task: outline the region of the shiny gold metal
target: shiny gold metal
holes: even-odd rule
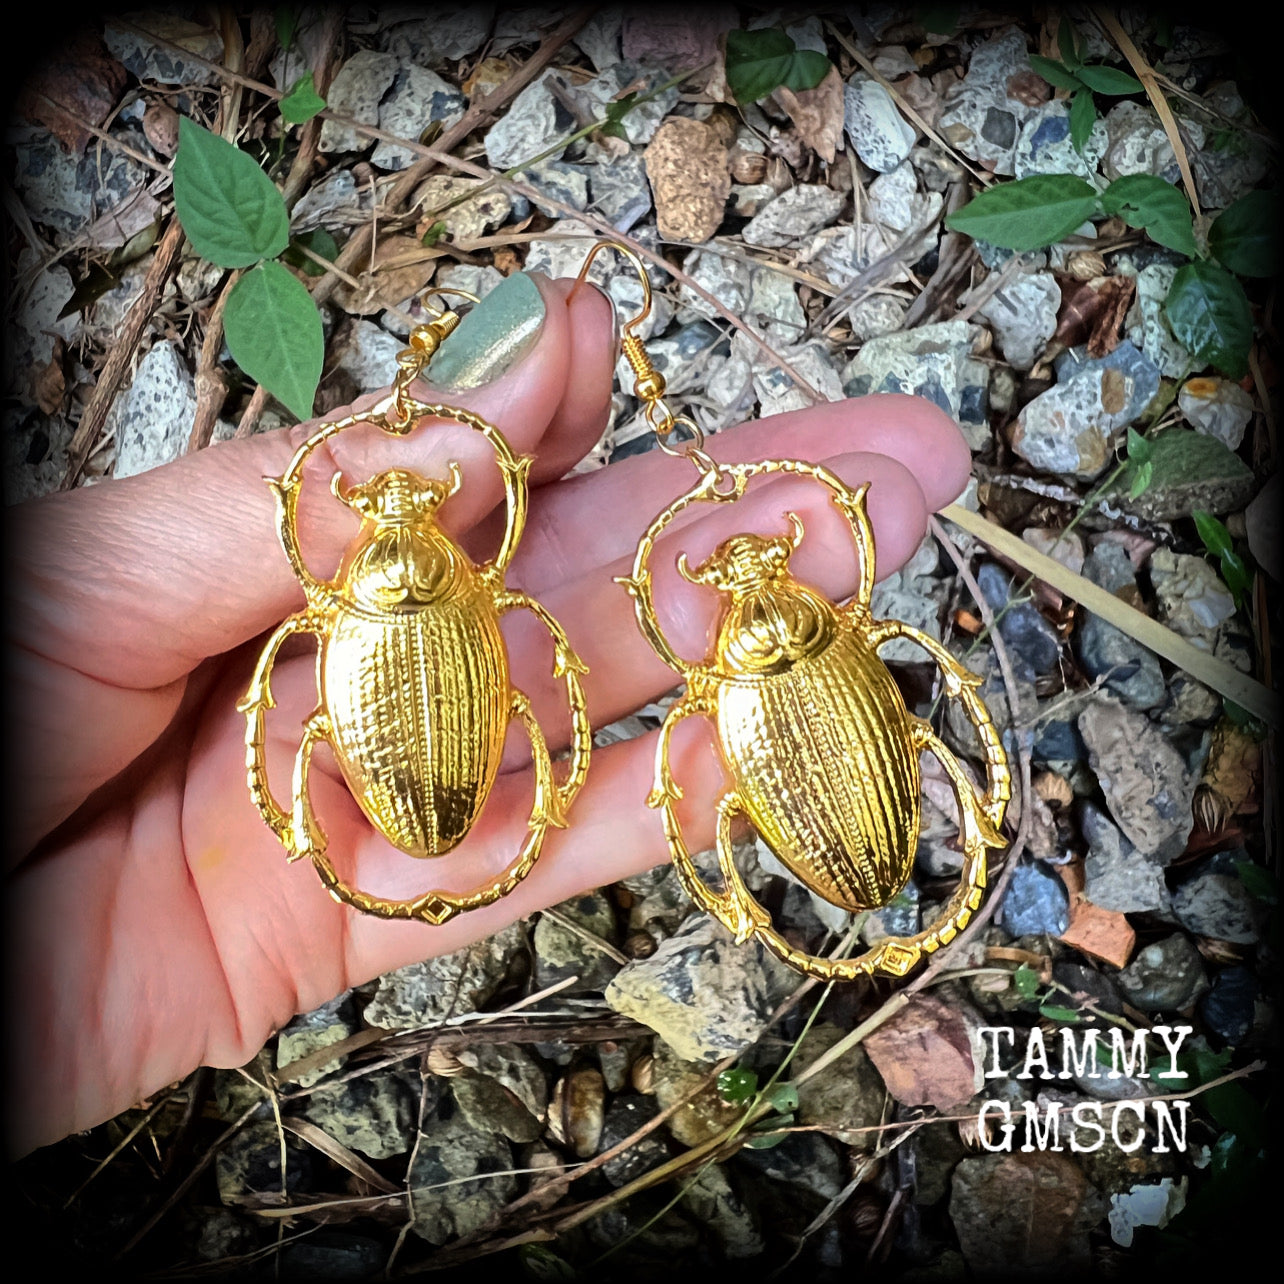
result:
[[[699,427],[665,407],[642,344],[627,333],[622,350],[638,377],[637,390],[664,450],[690,459],[700,473],[697,482],[653,519],[637,546],[631,575],[619,579],[634,600],[637,623],[650,646],[686,683],[661,730],[649,806],[660,810],[675,869],[686,892],[741,942],[754,938],[790,965],[821,980],[847,980],[879,971],[901,977],[922,958],[952,940],[979,906],[986,882],[986,849],[1006,845],[999,830],[1011,791],[1006,753],[976,689],[980,684],[939,641],[899,621],[872,619],[869,602],[875,576],[873,532],[866,511],[867,484],[853,490],[823,466],[790,459],[721,465],[707,453]],[[676,567],[685,578],[723,594],[715,641],[703,662],[687,662],[670,645],[654,610],[650,561],[657,539],[681,512],[696,503],[735,503],[753,478],[773,474],[795,474],[823,485],[852,531],[860,564],[859,589],[851,602],[840,607],[794,577],[788,564],[803,538],[803,522],[791,512],[787,535],[739,534],[725,541],[694,570],[681,555]],[[920,824],[920,752],[935,754],[954,786],[960,809],[963,868],[958,888],[934,922],[915,936],[885,940],[857,958],[829,960],[801,951],[785,940],[745,884],[733,861],[732,826],[737,817],[745,818],[787,868],[807,887],[831,903],[854,913],[883,905],[904,887],[912,871]],[[671,734],[684,719],[698,716],[713,722],[721,761],[734,784],[717,806],[717,849],[722,891],[705,883],[687,847],[674,804],[683,796],[670,767]],[[946,695],[959,701],[977,736],[986,766],[986,786],[980,798],[958,760],[926,722],[910,714],[877,650],[895,637],[914,641],[941,667]],[[644,312],[625,326],[630,331],[649,311],[649,288],[644,289]]]
[[[276,499],[278,536],[307,605],[280,625],[267,641],[239,709],[246,714],[247,771],[251,797],[293,860],[309,858],[334,899],[380,917],[414,919],[436,924],[505,896],[533,868],[548,827],[561,827],[586,775],[592,739],[580,677],[586,670],[559,624],[539,602],[505,586],[505,574],[525,529],[529,456],[516,456],[497,428],[470,411],[415,399],[410,385],[460,318],[448,311],[413,330],[390,393],[369,410],[323,423],[298,450],[281,478],[265,478]],[[506,493],[506,526],[495,557],[477,566],[437,523],[437,512],[463,481],[457,463],[449,464],[450,480],[428,479],[396,467],[346,489],[338,472],[331,479],[331,492],[363,520],[334,580],[317,579],[304,563],[298,539],[297,512],[305,462],[322,443],[356,424],[370,424],[403,437],[425,418],[454,420],[483,434],[494,450]],[[401,851],[419,859],[440,856],[456,847],[475,823],[498,773],[508,724],[519,720],[530,739],[536,781],[525,841],[501,876],[467,894],[434,889],[409,900],[390,900],[350,886],[336,873],[311,802],[307,778],[316,745],[328,743],[355,799],[373,826]],[[500,615],[522,608],[535,615],[554,641],[554,675],[564,680],[573,726],[568,775],[556,783],[547,744],[527,696],[512,686]],[[285,639],[302,633],[316,636],[319,705],[304,723],[288,809],[276,800],[269,785],[264,745],[266,712],[274,705],[270,684],[273,664]]]

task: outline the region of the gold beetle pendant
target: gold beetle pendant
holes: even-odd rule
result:
[[[922,958],[953,939],[980,905],[986,881],[986,850],[1007,845],[999,830],[1010,795],[1010,773],[1004,749],[976,688],[981,684],[939,641],[899,621],[872,619],[869,608],[875,573],[873,534],[865,504],[867,485],[853,490],[826,468],[793,459],[720,464],[703,449],[703,433],[690,417],[673,415],[663,400],[665,384],[634,331],[651,309],[648,275],[634,252],[615,242],[598,242],[585,259],[581,280],[598,252],[609,247],[629,259],[641,275],[644,308],[623,326],[621,350],[636,376],[634,390],[663,451],[694,463],[700,479],[655,518],[637,544],[632,573],[620,581],[633,598],[638,626],[652,648],[686,683],[660,730],[650,807],[660,810],[675,871],[689,896],[730,930],[739,944],[755,938],[789,965],[821,980],[848,980],[878,971],[901,977]],[[860,565],[859,591],[847,606],[838,606],[791,575],[789,560],[803,538],[802,522],[792,513],[789,536],[741,534],[726,540],[694,571],[680,555],[676,568],[689,580],[723,594],[715,641],[705,661],[690,664],[674,652],[654,610],[649,562],[658,537],[683,510],[695,503],[735,503],[753,477],[777,473],[806,476],[824,486],[853,532]],[[935,921],[915,936],[885,940],[858,958],[831,960],[799,951],[784,938],[746,886],[733,861],[732,825],[743,816],[777,857],[806,887],[833,904],[853,913],[883,906],[905,886],[913,869],[920,824],[920,752],[934,753],[954,785],[960,811],[963,866],[958,888]],[[716,844],[723,889],[717,892],[703,880],[685,842],[674,804],[683,794],[669,767],[670,742],[675,726],[696,715],[713,722],[722,765],[734,784],[717,806]],[[987,775],[983,797],[927,722],[911,715],[877,650],[895,637],[915,641],[941,666],[947,696],[959,700],[978,737]]]
[[[239,709],[246,714],[247,776],[253,802],[294,861],[309,858],[334,899],[380,917],[414,919],[436,924],[505,896],[534,867],[548,826],[561,827],[586,775],[592,739],[580,677],[586,670],[557,621],[534,599],[505,587],[504,576],[524,530],[530,457],[517,457],[495,426],[460,408],[414,401],[408,386],[459,318],[449,313],[413,332],[391,394],[370,410],[325,423],[301,446],[281,478],[265,478],[276,499],[278,539],[305,595],[306,607],[283,622],[268,639]],[[436,511],[461,485],[459,465],[451,463],[449,482],[394,468],[345,490],[339,473],[331,479],[331,492],[363,520],[333,582],[314,578],[302,560],[296,513],[306,460],[323,441],[361,422],[404,436],[423,418],[449,418],[484,434],[495,453],[505,486],[506,528],[495,558],[478,566],[437,524]],[[466,895],[434,889],[410,900],[390,900],[350,886],[336,872],[311,803],[307,779],[315,746],[328,743],[350,790],[371,824],[393,845],[411,857],[430,858],[448,853],[469,833],[498,774],[509,722],[520,720],[530,740],[536,787],[525,840],[514,860],[498,879]],[[530,610],[554,640],[554,675],[563,679],[573,721],[568,779],[555,783],[548,748],[527,696],[512,686],[499,618],[514,608]],[[305,724],[295,763],[291,806],[280,806],[269,787],[264,742],[272,668],[282,642],[299,633],[316,635],[319,705]]]

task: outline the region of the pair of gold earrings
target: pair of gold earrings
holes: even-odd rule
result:
[[[651,311],[650,283],[641,261],[625,246],[604,240],[587,254],[580,281],[600,251],[613,248],[634,263],[644,288],[642,311],[622,327],[621,348],[636,376],[634,391],[663,450],[696,466],[697,481],[656,516],[639,540],[630,576],[622,578],[644,638],[686,685],[661,727],[650,807],[659,809],[675,869],[687,894],[743,942],[755,938],[785,962],[819,979],[850,979],[877,971],[899,976],[956,935],[982,901],[988,848],[1005,845],[999,831],[1010,792],[1008,761],[971,674],[935,639],[899,621],[872,619],[868,605],[876,572],[865,485],[853,490],[823,466],[789,458],[721,465],[705,449],[700,428],[664,402],[665,384],[635,332]],[[460,318],[448,311],[412,331],[390,394],[369,410],[326,422],[300,447],[282,477],[266,479],[276,499],[278,537],[305,595],[305,606],[270,635],[240,708],[245,717],[250,796],[293,860],[310,859],[333,898],[369,914],[438,923],[501,898],[532,870],[549,826],[564,827],[588,770],[592,741],[581,676],[586,670],[561,626],[539,602],[504,583],[527,519],[529,456],[517,456],[494,425],[461,408],[415,400],[409,388]],[[425,419],[450,419],[482,433],[495,453],[505,489],[506,525],[495,556],[478,566],[436,523],[437,510],[462,484],[458,464],[443,481],[394,467],[345,490],[337,473],[330,489],[363,523],[334,581],[318,579],[305,566],[298,539],[297,510],[305,462],[322,442],[360,423],[403,436]],[[851,529],[859,558],[859,591],[849,604],[838,606],[791,575],[789,561],[803,538],[802,522],[790,512],[788,535],[737,534],[694,570],[679,556],[680,574],[723,595],[715,643],[698,664],[681,659],[665,636],[654,607],[650,563],[657,539],[680,513],[694,504],[735,504],[752,479],[778,473],[807,477],[824,487]],[[791,946],[750,892],[732,860],[732,826],[743,816],[793,875],[826,900],[851,912],[882,906],[905,886],[913,866],[920,821],[920,761],[924,749],[936,755],[953,784],[959,804],[963,868],[957,890],[926,931],[882,942],[858,957],[831,961]],[[496,780],[509,724],[516,718],[530,739],[536,786],[525,841],[501,877],[464,895],[434,889],[410,900],[389,900],[350,886],[336,872],[312,806],[308,776],[315,746],[327,742],[366,818],[399,850],[419,859],[444,855],[468,834]],[[694,715],[710,720],[732,788],[716,806],[720,891],[702,879],[684,840],[675,805],[682,792],[670,769],[670,736],[679,722]],[[282,642],[298,633],[316,636],[319,707],[304,723],[289,808],[278,803],[268,783],[264,741],[272,668]],[[910,714],[877,649],[895,637],[917,642],[941,668],[946,694],[959,700],[978,737],[988,774],[982,795],[928,723]],[[569,762],[560,783],[529,699],[511,683],[499,618],[513,609],[532,612],[552,637],[555,675],[563,680],[573,723]]]

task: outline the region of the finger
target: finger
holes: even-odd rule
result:
[[[935,405],[921,398],[896,394],[878,394],[817,406],[746,423],[710,437],[706,449],[722,463],[781,457],[813,461],[855,452],[879,453],[896,460],[915,476],[931,512],[955,500],[970,474],[970,454],[957,424]],[[564,482],[541,493],[513,570],[530,592],[537,594],[548,586],[577,579],[585,571],[629,554],[637,536],[657,511],[691,483],[691,472],[679,461],[654,450]]]
[[[677,556],[684,551],[691,566],[698,566],[724,539],[746,532],[773,535],[789,532],[788,513],[794,513],[804,522],[804,539],[788,565],[791,575],[835,601],[845,600],[857,589],[861,567],[853,529],[822,486],[810,480],[788,477],[752,486],[737,503],[696,505],[699,520],[659,538],[650,560],[653,600],[667,638],[680,656],[694,664],[706,660],[725,596],[687,582],[677,571]],[[632,573],[633,551],[625,557],[542,594],[540,600],[558,620],[589,669],[583,680],[592,722],[597,727],[629,714],[677,685],[680,677],[655,654],[637,627],[634,602],[614,578]],[[867,508],[875,534],[876,572],[880,578],[892,573],[913,555],[926,531],[927,505],[914,477],[900,464],[884,455],[852,454],[823,462],[850,486],[870,483]],[[551,674],[551,647],[540,623],[527,613],[515,613],[505,619],[514,679],[532,700],[542,726],[558,747],[567,742],[569,726],[565,686]]]
[[[276,543],[273,501],[262,477],[281,475],[298,445],[316,425],[310,424],[208,448],[149,473],[38,501],[12,515],[16,560],[9,578],[20,642],[49,659],[78,667],[90,677],[125,687],[151,687],[174,681],[204,657],[222,652],[265,630],[302,604],[301,591]],[[491,384],[441,395],[442,400],[477,413],[495,424],[518,452],[537,452],[560,410],[566,412],[565,439],[552,447],[553,461],[586,450],[602,431],[604,408],[596,388],[609,383],[613,347],[608,302],[596,291],[579,291],[568,305],[569,284],[538,281],[545,314],[538,339],[530,353]],[[452,457],[465,468],[465,486],[443,510],[444,524],[463,530],[492,508],[503,492],[489,447],[479,434],[452,424],[423,426],[406,438],[392,438],[372,428],[356,428],[332,440],[329,456],[315,467],[326,482],[335,467],[355,478],[395,464],[441,476]],[[325,574],[332,571],[356,526],[352,515],[315,484],[303,497],[300,523],[305,552]]]

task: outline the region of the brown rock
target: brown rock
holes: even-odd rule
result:
[[[741,1117],[744,1107],[726,1102],[719,1094],[713,1081],[696,1092],[697,1086],[708,1077],[711,1067],[705,1064],[684,1061],[660,1039],[656,1039],[652,1066],[652,1085],[659,1108],[664,1110],[680,1101],[685,1101],[668,1120],[668,1129],[675,1139],[687,1146],[699,1145],[720,1133]]]
[[[1124,913],[1095,905],[1084,897],[1085,876],[1082,861],[1077,860],[1070,864],[1057,867],[1057,872],[1065,883],[1070,894],[1070,923],[1059,939],[1072,947],[1119,968],[1125,967],[1131,959],[1136,942],[1135,932]]]
[[[864,1046],[892,1096],[904,1105],[932,1105],[947,1111],[970,1099],[981,1087],[980,1069],[974,1060],[972,1031],[979,1024],[970,1010],[947,1004],[931,994],[915,997],[906,1008],[865,1039]]]
[[[1026,1278],[1039,1272],[1062,1275],[1089,1265],[1088,1231],[1101,1215],[1101,1200],[1079,1167],[1064,1155],[1048,1152],[991,1155],[963,1160],[954,1171],[949,1210],[966,1262],[973,1272]]]
[[[671,117],[663,123],[644,153],[644,160],[653,192],[660,236],[668,240],[698,243],[708,240],[718,229],[722,221],[731,183],[727,149],[719,139],[717,131],[704,123],[681,117]]]

